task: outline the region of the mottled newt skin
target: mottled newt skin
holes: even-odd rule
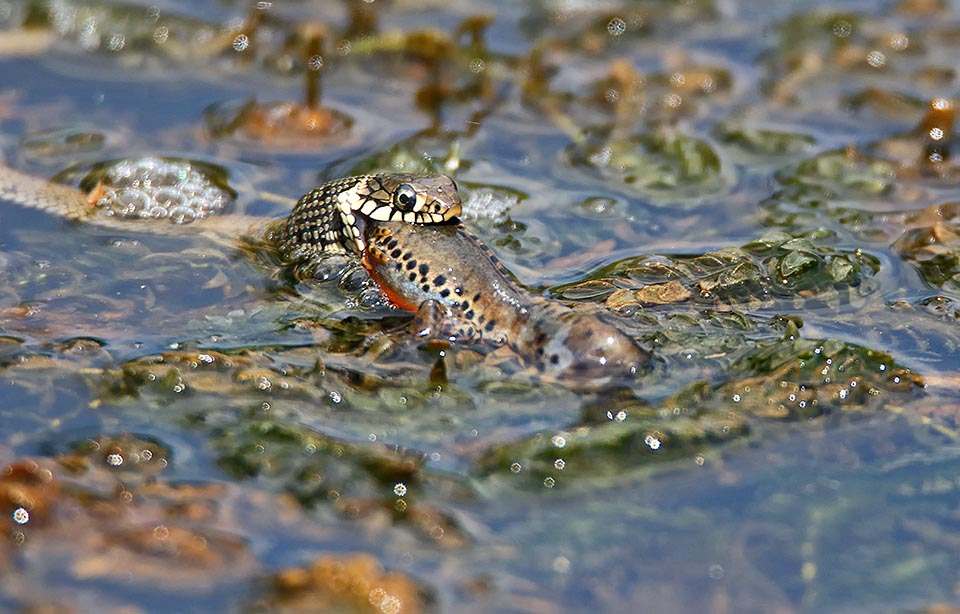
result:
[[[400,223],[374,223],[366,227],[367,248],[363,264],[391,301],[401,309],[422,312],[425,306],[441,304],[455,325],[449,336],[474,340],[481,339],[493,345],[508,345],[528,363],[542,371],[588,379],[632,375],[650,363],[651,356],[626,335],[594,314],[576,311],[560,303],[531,293],[520,287],[491,251],[463,226],[454,224],[422,226]]]

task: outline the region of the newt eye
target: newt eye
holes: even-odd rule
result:
[[[417,194],[414,188],[408,184],[401,184],[396,190],[394,196],[394,203],[396,207],[402,211],[407,212],[413,211],[417,200]]]

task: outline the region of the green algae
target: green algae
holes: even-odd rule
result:
[[[186,17],[116,4],[59,3],[77,10],[55,17],[47,5],[12,3],[0,20],[54,32],[59,42],[23,65],[0,46],[15,95],[0,97],[0,138],[8,164],[45,176],[140,154],[212,160],[263,190],[294,198],[320,181],[355,172],[442,172],[454,175],[473,208],[463,219],[526,285],[575,309],[602,311],[655,355],[655,366],[614,390],[544,380],[503,348],[423,343],[412,336],[408,316],[389,309],[359,268],[331,261],[309,270],[283,266],[269,246],[252,241],[235,251],[185,237],[148,237],[73,225],[32,212],[3,218],[0,369],[5,385],[1,464],[18,468],[26,456],[72,468],[59,509],[91,530],[73,535],[58,524],[13,527],[16,506],[4,507],[4,525],[26,540],[0,552],[0,607],[13,610],[93,603],[119,611],[156,611],[158,592],[188,588],[173,604],[184,611],[225,610],[255,609],[276,568],[300,568],[323,551],[360,551],[423,582],[437,611],[631,611],[654,602],[663,611],[933,611],[935,602],[955,602],[956,408],[958,265],[956,169],[947,146],[930,149],[923,109],[954,90],[955,9],[944,3],[903,1],[884,9],[840,3],[822,10],[653,2],[593,7],[546,1],[479,16],[468,6],[430,7],[431,27],[407,4],[353,3],[341,14],[317,16],[307,5],[277,3],[270,9],[201,4]],[[255,146],[202,129],[209,103],[245,97],[300,99],[288,86],[308,67],[323,75],[324,102],[352,116],[355,137],[302,151],[268,139]],[[122,556],[128,548],[154,554],[121,585],[96,559],[107,537]],[[207,568],[160,556],[205,540],[211,545]],[[169,461],[164,468],[109,465],[112,453],[129,459],[145,451]],[[283,216],[286,203],[254,197],[254,215]],[[324,38],[318,61],[300,48],[319,32]],[[93,517],[143,522],[118,531]],[[166,525],[173,539],[158,547],[153,530]]]

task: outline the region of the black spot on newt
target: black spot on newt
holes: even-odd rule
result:
[[[433,283],[436,286],[441,286],[446,283],[446,279],[444,275],[440,274],[441,275],[438,275],[434,278]]]

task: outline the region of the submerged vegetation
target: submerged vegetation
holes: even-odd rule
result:
[[[783,6],[694,1],[413,3],[380,1],[205,2],[177,9],[95,0],[0,2],[0,150],[5,166],[82,188],[107,217],[167,217],[182,222],[228,213],[267,221],[286,214],[299,195],[327,179],[367,172],[447,173],[457,178],[464,221],[527,290],[607,321],[652,352],[651,368],[596,386],[544,376],[515,348],[428,338],[420,318],[393,308],[361,266],[343,256],[291,266],[263,236],[213,242],[196,233],[74,223],[0,199],[0,370],[5,388],[0,421],[0,610],[90,612],[196,611],[499,612],[630,611],[655,604],[661,612],[950,612],[956,608],[957,413],[960,406],[960,198],[954,140],[960,10],[937,0]]]

